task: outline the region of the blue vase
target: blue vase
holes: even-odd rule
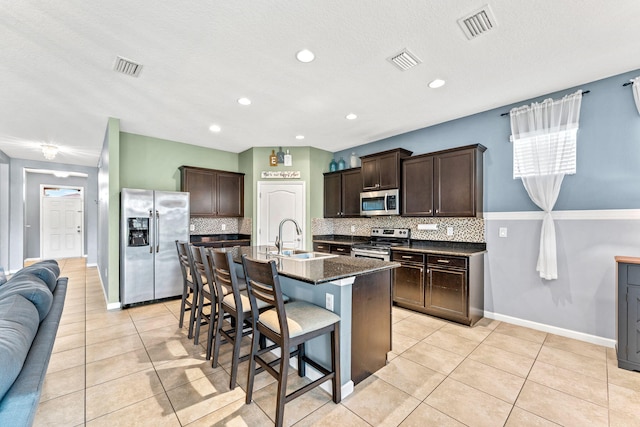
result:
[[[342,170],[345,169],[346,165],[346,164],[342,156],[338,162],[337,167],[338,165],[338,170]]]
[[[336,171],[338,166],[334,159],[332,159],[329,165],[329,171],[332,172]]]

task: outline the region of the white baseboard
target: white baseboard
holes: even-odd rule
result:
[[[488,318],[505,322],[553,334],[586,342],[611,348],[615,348],[616,340],[597,336],[571,330],[522,319],[496,313],[484,311],[484,316]]]
[[[94,268],[92,267],[97,267],[97,263],[87,263],[86,266],[89,267]]]
[[[119,302],[115,303],[107,303],[107,309],[108,311],[113,310],[117,310],[121,309],[121,303]]]

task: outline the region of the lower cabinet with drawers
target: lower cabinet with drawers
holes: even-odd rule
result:
[[[316,252],[322,252],[341,255],[345,255],[350,256],[351,246],[347,244],[329,243],[313,242],[313,250]]]
[[[401,263],[401,267],[394,269],[394,275],[393,300],[396,305],[467,325],[473,325],[484,316],[484,263],[482,254],[467,256],[458,256],[431,254],[412,251],[392,250],[392,260]]]

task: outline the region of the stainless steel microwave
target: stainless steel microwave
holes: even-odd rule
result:
[[[360,193],[360,216],[366,216],[391,215],[400,215],[399,190],[397,189],[392,189],[389,190],[364,192]]]

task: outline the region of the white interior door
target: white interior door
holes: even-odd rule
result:
[[[258,210],[257,214],[258,220],[258,245],[274,245],[276,236],[278,235],[280,222],[286,218],[291,218],[296,220],[302,230],[302,234],[297,236],[294,224],[288,222],[283,225],[283,237],[284,247],[305,249],[305,182],[280,183],[274,182],[258,182]]]
[[[59,197],[48,197],[43,193],[41,201],[41,255],[42,259],[78,257],[83,256],[84,229],[83,224],[83,202],[82,191],[76,194]]]

